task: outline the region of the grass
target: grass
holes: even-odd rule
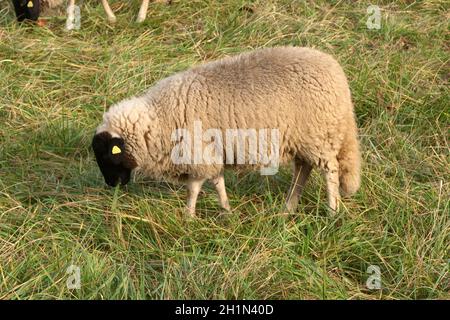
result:
[[[231,0],[224,3],[214,0],[174,1],[172,5],[152,4],[146,21],[141,26],[133,23],[140,3],[124,5],[126,1],[113,1],[118,20],[117,25],[109,25],[97,1],[83,1],[81,31],[64,32],[64,19],[52,19],[46,29],[17,23],[7,0],[0,1],[0,299],[192,299],[196,298],[297,299],[450,299],[449,266],[450,250],[449,167],[449,1],[376,1],[382,12],[381,30],[369,30],[366,26],[368,1],[255,1]],[[319,173],[312,176],[295,217],[286,221],[279,216],[290,180],[288,167],[275,177],[262,177],[257,173],[226,173],[226,181],[231,204],[239,218],[225,223],[216,218],[219,209],[211,186],[199,199],[199,220],[187,224],[181,217],[185,195],[183,187],[141,179],[121,189],[106,188],[89,146],[94,130],[108,106],[124,98],[143,91],[157,80],[195,64],[255,48],[287,44],[316,47],[333,54],[342,64],[350,80],[361,136],[364,163],[362,188],[353,198],[344,201],[344,208],[333,218],[326,211],[324,183]],[[382,285],[380,290],[367,289],[369,265],[379,265]],[[68,289],[66,269],[71,265],[80,267],[81,289]]]

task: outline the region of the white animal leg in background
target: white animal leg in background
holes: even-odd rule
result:
[[[219,202],[221,206],[224,210],[229,211],[231,210],[229,203],[229,202],[226,191],[224,177],[222,173],[221,175],[211,180],[215,187],[218,194]]]
[[[149,2],[149,0],[143,0],[140,8],[136,22],[139,23],[143,22],[146,18]]]
[[[338,210],[340,198],[339,189],[339,168],[338,163],[336,158],[335,162],[334,160],[329,161],[325,169],[325,175],[327,188],[328,200],[328,206],[334,211]]]
[[[75,6],[75,0],[69,0],[67,8],[67,11],[66,30],[70,31],[71,30],[80,28],[80,8]]]
[[[117,19],[116,18],[112,10],[109,5],[108,1],[106,0],[101,0],[105,11],[108,18],[108,21],[112,23],[115,23]]]
[[[197,199],[202,186],[206,179],[202,178],[191,178],[191,176],[188,180],[187,185],[188,196],[187,197],[187,212],[188,216],[192,218],[195,217],[195,211]]]
[[[292,180],[291,184],[286,201],[286,207],[289,212],[293,211],[297,208],[300,197],[312,169],[312,166],[305,162],[301,160],[296,158],[294,161],[294,167]]]

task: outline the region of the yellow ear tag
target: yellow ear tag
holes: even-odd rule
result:
[[[120,154],[122,152],[121,149],[117,146],[113,146],[112,150],[112,154]]]
[[[27,7],[29,8],[32,8],[34,5],[32,1],[30,1],[27,3]]]

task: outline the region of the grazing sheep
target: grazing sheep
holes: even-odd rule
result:
[[[141,6],[136,21],[138,23],[140,23],[144,21],[146,17],[149,3],[149,0],[142,0]],[[114,14],[109,5],[108,0],[101,0],[103,6],[109,22],[114,23],[116,22],[116,18]],[[157,1],[161,3],[161,0]]]
[[[30,20],[37,21],[42,12],[48,11],[57,10],[62,8],[65,2],[67,2],[67,8],[73,8],[75,4],[75,0],[13,0],[15,10],[18,21],[22,21],[26,19]],[[149,0],[142,0],[140,8],[136,22],[140,23],[144,21],[146,17],[149,4]],[[101,0],[103,7],[110,23],[116,22],[116,18],[107,0]],[[156,2],[165,2],[170,3],[170,0],[156,0]],[[68,10],[69,18],[74,18],[69,16],[72,14],[71,10]]]
[[[74,6],[75,0],[17,0],[13,0],[15,10],[18,21],[22,21],[26,19],[34,21],[37,21],[40,16],[47,16],[58,15],[65,12],[65,3],[67,2],[69,6]]]
[[[35,21],[39,18],[40,10],[40,0],[13,0],[13,3],[17,19],[20,22],[26,20],[24,19]]]
[[[223,133],[229,129],[240,129],[257,130],[265,128],[276,128],[279,133],[278,155],[280,163],[293,160],[294,172],[291,187],[285,204],[290,212],[295,209],[304,186],[313,167],[319,168],[325,173],[329,207],[336,211],[339,201],[339,188],[343,195],[350,195],[358,190],[360,182],[360,155],[357,131],[351,96],[346,77],[338,62],[329,55],[313,49],[296,47],[275,47],[250,52],[197,66],[161,80],[144,94],[121,102],[111,107],[103,116],[103,122],[97,129],[92,144],[96,159],[107,184],[114,186],[120,181],[125,185],[129,180],[131,171],[136,169],[148,176],[158,179],[186,182],[188,190],[187,210],[190,215],[194,215],[197,196],[205,180],[211,180],[216,188],[221,206],[226,210],[230,209],[224,184],[223,169],[233,164],[227,161],[233,150],[220,149],[220,162],[208,163],[178,163],[174,160],[173,151],[183,139],[175,133],[184,128],[191,133],[196,122],[201,123],[203,130],[214,129]],[[258,164],[248,166],[258,168]]]

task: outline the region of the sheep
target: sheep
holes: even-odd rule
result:
[[[149,4],[149,0],[142,0],[142,1],[136,22],[139,23],[143,22],[146,18],[148,8]],[[116,22],[116,18],[112,10],[111,9],[107,0],[101,0],[103,6],[106,14],[110,23],[114,23]],[[164,2],[164,1],[168,3],[170,1],[168,0],[156,0],[156,2]]]
[[[92,143],[97,162],[107,184],[111,186],[128,183],[132,171],[138,171],[152,178],[186,183],[188,191],[186,214],[194,218],[197,197],[205,180],[213,181],[221,206],[226,212],[231,210],[226,192],[223,172],[225,168],[236,168],[240,165],[227,161],[234,149],[217,148],[219,161],[211,163],[178,163],[173,156],[174,150],[184,138],[177,133],[183,129],[190,133],[197,122],[205,129],[217,130],[222,133],[230,129],[241,129],[256,130],[266,128],[276,129],[279,133],[278,154],[279,164],[293,162],[293,177],[286,201],[286,208],[290,213],[296,209],[300,196],[313,167],[320,169],[325,175],[329,207],[334,213],[338,208],[341,194],[345,197],[356,192],[360,185],[360,153],[357,129],[349,85],[340,64],[331,56],[315,49],[287,46],[261,49],[199,65],[161,80],[142,94],[115,104],[104,114],[102,123],[97,127]],[[243,168],[261,168],[260,164],[247,164]]]
[[[37,21],[39,17],[40,11],[40,0],[13,0],[13,3],[16,15],[17,20],[20,22],[24,21],[25,19],[35,21]]]
[[[68,7],[75,6],[75,0],[13,0],[15,10],[17,19],[19,22],[25,20],[38,21],[39,17],[47,15],[61,14],[66,2],[67,2]]]
[[[70,9],[75,7],[75,0],[13,0],[15,10],[18,21],[22,21],[26,19],[34,21],[38,20],[40,14],[46,10],[51,10],[60,9],[66,1],[67,4],[69,19],[73,19],[73,10]],[[142,1],[136,22],[140,23],[144,21],[146,17],[149,4],[149,0],[142,0]],[[116,18],[107,0],[101,0],[101,1],[109,22],[114,23],[116,22]],[[163,2],[170,3],[170,0],[156,0],[156,2]]]

